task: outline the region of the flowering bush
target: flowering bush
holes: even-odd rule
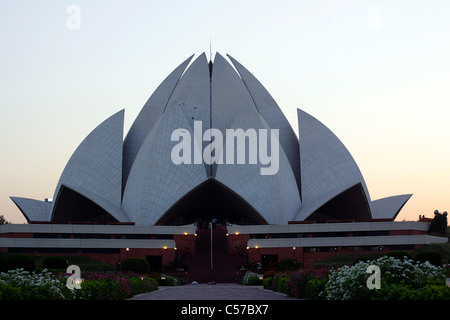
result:
[[[157,283],[155,279],[136,274],[132,272],[90,272],[82,275],[83,281],[81,285],[81,290],[76,291],[78,298],[85,300],[114,300],[125,299],[137,294],[152,291],[157,288]]]
[[[286,289],[287,281],[289,277],[289,273],[279,272],[280,273],[276,273],[272,279],[271,288],[271,290],[283,293],[286,293]]]
[[[342,267],[331,273],[328,281],[325,287],[325,299],[336,300],[371,299],[399,298],[412,298],[411,293],[399,294],[401,290],[406,291],[417,290],[427,291],[422,288],[433,286],[442,286],[442,290],[446,291],[445,278],[441,267],[432,266],[429,262],[415,262],[410,259],[399,260],[392,257],[384,256],[373,261],[359,262],[352,267],[346,266]],[[369,290],[366,285],[367,278],[371,275],[365,272],[370,265],[376,265],[380,267],[381,273],[381,290]],[[392,293],[397,291],[397,295]]]
[[[324,281],[319,282],[311,281],[314,280],[321,280],[326,279],[329,273],[327,269],[321,268],[323,269],[299,269],[289,274],[287,283],[286,288],[286,293],[295,297],[300,298],[311,298],[316,299],[319,294],[321,290],[320,289],[325,285]]]
[[[110,300],[125,299],[137,294],[151,291],[157,288],[157,284],[156,280],[145,276],[135,274],[130,272],[126,273],[121,272],[115,273],[111,272],[105,273],[88,273],[82,274],[82,278],[81,289],[71,289],[67,288],[66,284],[67,278],[71,275],[61,272],[55,274],[44,269],[41,273],[25,271],[21,268],[4,273],[0,273],[0,300],[70,300],[74,299],[91,300]]]
[[[164,274],[160,274],[162,275],[158,278],[157,279],[158,285],[165,286],[175,286],[180,284],[182,283],[181,279],[180,282],[176,277]]]
[[[450,278],[450,264],[447,264],[443,266],[443,271],[446,277],[449,278]]]
[[[260,280],[261,275],[258,274],[250,271],[248,271],[244,276],[242,282],[246,285],[258,285],[262,283]]]
[[[69,299],[73,298],[71,291],[52,273],[45,270],[39,273],[26,271],[22,269],[16,269],[4,273],[0,273],[0,300],[8,300],[12,299],[17,300],[50,300]]]
[[[273,270],[270,270],[266,271],[263,275],[264,280],[266,278],[272,278],[276,273],[277,272]]]

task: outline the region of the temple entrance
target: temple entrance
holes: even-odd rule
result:
[[[244,259],[241,257],[228,256],[228,249],[227,230],[225,225],[215,225],[209,224],[209,226],[197,231],[195,256],[183,258],[183,262],[188,266],[187,271],[187,277],[189,282],[195,281],[199,283],[233,283],[237,275],[237,269],[243,265]]]
[[[202,225],[215,220],[220,224],[232,223],[235,224],[267,224],[264,218],[247,202],[233,191],[213,178],[209,178],[187,194],[176,203],[158,220],[157,225],[184,225],[194,223],[201,221]]]
[[[200,283],[217,282],[233,282],[237,275],[236,270],[245,263],[243,257],[228,256],[227,224],[267,224],[266,220],[246,201],[233,191],[213,178],[210,178],[187,194],[176,203],[158,220],[157,225],[184,225],[197,223],[197,231],[195,255],[191,257],[183,257],[182,261],[187,267],[188,280]]]

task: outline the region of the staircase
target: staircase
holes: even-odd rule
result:
[[[213,270],[211,270],[211,230],[209,229],[198,230],[196,240],[196,255],[193,257],[187,257],[183,258],[183,262],[188,266],[187,278],[189,283],[193,281],[200,283],[207,283],[211,282],[220,283],[233,283],[237,275],[235,270],[243,264],[243,257],[232,257],[227,255],[227,245],[226,226],[216,226],[213,230],[213,239],[212,243],[213,247]]]

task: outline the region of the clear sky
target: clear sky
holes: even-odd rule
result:
[[[70,156],[88,133],[109,116],[125,108],[125,134],[147,99],[165,77],[180,63],[192,54],[209,53],[212,38],[212,51],[231,55],[256,75],[276,100],[293,127],[297,131],[296,108],[301,108],[321,121],[337,135],[353,155],[366,181],[372,199],[412,192],[412,197],[399,215],[398,220],[417,220],[419,213],[431,217],[435,209],[450,212],[450,1],[362,1],[286,1],[238,0],[216,1],[170,1],[0,0],[0,214],[16,224],[26,221],[8,196],[19,196],[37,199],[52,198],[59,177]]]

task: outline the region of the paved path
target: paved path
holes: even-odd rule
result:
[[[290,297],[285,294],[279,293],[264,289],[262,286],[248,286],[236,284],[218,284],[214,285],[200,284],[196,285],[190,284],[180,286],[161,286],[156,290],[151,292],[138,295],[129,300],[294,300],[299,300],[294,298]]]

